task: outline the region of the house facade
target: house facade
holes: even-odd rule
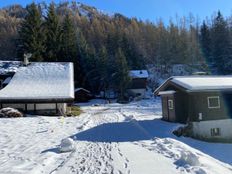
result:
[[[131,70],[129,73],[130,79],[131,77],[131,82],[128,88],[128,92],[131,96],[139,98],[145,98],[146,86],[147,88],[148,71],[146,70]]]
[[[66,113],[67,105],[68,103],[72,103],[74,100],[74,86],[73,63],[37,63],[33,62],[28,65],[19,67],[17,71],[9,82],[10,83],[0,90],[0,108],[10,107],[18,109],[26,113],[37,114],[49,115],[62,114]]]
[[[92,97],[93,99],[93,97],[90,91],[86,89],[82,88],[76,88],[75,91],[75,101],[78,102],[88,102]]]
[[[155,95],[161,96],[162,104],[163,119],[167,121],[174,122],[186,123],[191,124],[193,136],[202,139],[214,140],[231,139],[232,137],[232,76],[184,76],[180,77],[171,77],[166,81],[155,91]]]

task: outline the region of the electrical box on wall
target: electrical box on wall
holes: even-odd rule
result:
[[[198,113],[198,119],[201,120],[202,120],[202,113]]]

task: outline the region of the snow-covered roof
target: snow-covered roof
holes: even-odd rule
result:
[[[83,88],[75,88],[75,92],[81,91],[82,90],[88,93],[90,93],[90,91]]]
[[[9,84],[9,82],[10,82],[12,78],[10,77],[6,78],[3,82],[3,84]]]
[[[0,91],[0,101],[17,100],[24,100],[28,101],[33,100],[39,100],[43,101],[44,100],[61,101],[72,100],[74,97],[74,86],[73,63],[37,63],[33,62],[27,66],[21,66],[17,71],[13,77],[8,85]]]
[[[171,82],[183,88],[187,91],[191,92],[192,91],[204,91],[211,90],[209,91],[216,90],[232,90],[232,76],[175,76],[177,77],[174,76],[165,81],[155,92],[156,94],[159,93],[164,90],[165,86],[170,82]]]
[[[135,78],[148,78],[149,77],[148,72],[147,70],[131,70],[129,73],[130,77]]]
[[[174,77],[171,81],[187,89],[188,90],[204,90],[223,89],[232,89],[232,76],[190,76],[188,77]]]
[[[20,61],[0,61],[0,74],[2,75],[10,73],[15,73],[22,64],[22,62]]]

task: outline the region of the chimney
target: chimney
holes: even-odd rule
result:
[[[29,64],[29,58],[33,55],[29,53],[28,54],[24,54],[24,58],[23,65],[26,66]]]

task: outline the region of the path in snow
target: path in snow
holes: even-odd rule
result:
[[[223,163],[222,161],[232,164],[226,157],[232,153],[232,144],[223,144],[207,143],[187,138],[177,138],[171,134],[172,130],[180,125],[160,121],[161,109],[159,100],[146,100],[123,105],[115,103],[104,105],[102,100],[100,106],[92,106],[92,104],[100,101],[96,100],[91,103],[82,104],[82,108],[84,112],[81,116],[73,118],[43,117],[32,117],[12,119],[1,119],[0,124],[0,174],[16,174],[14,173],[26,174],[36,173],[51,174],[75,173],[82,174],[131,174],[144,173],[148,174],[157,173],[188,173],[203,174],[232,173],[232,169],[231,165]],[[72,137],[75,141],[76,151],[67,153],[59,153],[58,146],[63,138]]]

